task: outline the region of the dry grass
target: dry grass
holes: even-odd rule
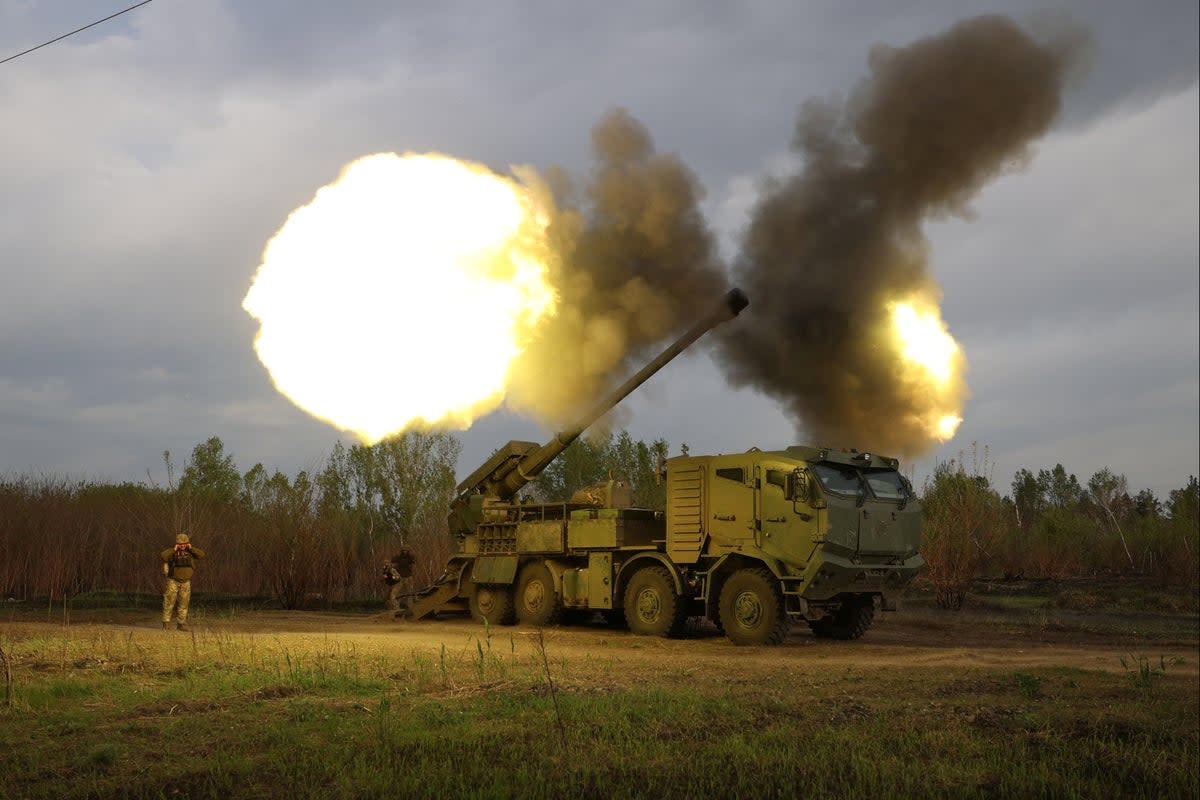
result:
[[[695,629],[683,640],[648,639],[598,627],[566,629],[485,628],[460,619],[424,624],[382,623],[370,616],[284,613],[201,615],[191,635],[159,631],[150,619],[112,611],[81,612],[70,626],[13,613],[0,632],[13,671],[16,708],[0,711],[0,750],[8,754],[2,796],[39,798],[172,795],[226,797],[792,796],[800,790],[826,796],[1193,796],[1197,759],[1197,654],[1194,636],[1186,646],[1164,645],[995,626],[975,632],[977,617],[929,610],[916,613],[906,622],[883,621],[862,643],[832,643],[797,632],[780,648],[735,648],[711,631]],[[186,744],[182,766],[161,757]]]

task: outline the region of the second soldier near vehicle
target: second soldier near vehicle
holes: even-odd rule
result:
[[[383,564],[382,577],[385,583],[390,586],[389,596],[387,601],[389,610],[399,611],[402,598],[406,612],[411,614],[413,583],[412,579],[414,559],[412,551],[407,547],[402,547],[391,559]]]

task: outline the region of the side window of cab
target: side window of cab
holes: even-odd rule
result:
[[[744,467],[726,467],[716,469],[715,472],[716,477],[742,484],[746,483],[746,471]]]

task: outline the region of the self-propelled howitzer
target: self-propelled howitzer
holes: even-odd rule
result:
[[[854,640],[868,630],[877,609],[897,610],[901,592],[925,563],[919,554],[921,510],[895,459],[855,450],[795,446],[768,451],[754,447],[741,454],[671,457],[664,464],[665,509],[634,508],[630,486],[618,478],[559,502],[526,502],[517,495],[589,426],[708,330],[736,316],[749,302],[736,288],[707,316],[571,426],[544,444],[510,441],[458,486],[449,517],[450,557],[442,577],[418,596],[411,612],[415,620],[442,610],[464,610],[492,625],[520,623],[539,626],[558,623],[566,611],[599,612],[612,624],[626,624],[634,634],[669,636],[680,632],[689,616],[711,619],[736,644],[781,644],[793,621],[805,621],[817,636]]]

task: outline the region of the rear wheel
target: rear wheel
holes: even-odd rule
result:
[[[641,569],[632,576],[624,594],[625,617],[631,631],[636,634],[658,636],[674,636],[681,632],[686,621],[686,605],[676,592],[671,575],[662,567],[647,567]]]
[[[564,609],[561,597],[556,592],[553,577],[548,567],[542,561],[528,563],[521,571],[516,592],[516,615],[519,622],[526,625],[541,626],[557,624],[562,618]]]
[[[736,645],[780,645],[787,636],[790,625],[777,580],[767,570],[759,568],[746,568],[736,572],[726,580],[721,590],[719,605],[721,626],[726,636]]]
[[[515,617],[511,587],[506,585],[486,584],[478,584],[468,601],[472,618],[481,621],[485,621],[491,625],[512,625],[515,621]]]
[[[872,625],[874,614],[874,601],[872,595],[855,595],[846,599],[834,614],[818,621],[808,623],[814,634],[819,637],[843,640],[853,640],[861,637]]]

